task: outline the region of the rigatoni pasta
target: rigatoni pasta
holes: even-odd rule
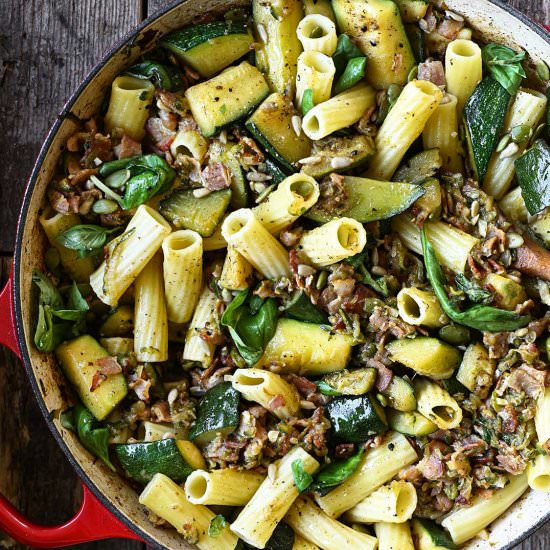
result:
[[[374,529],[378,540],[378,550],[415,550],[410,528],[408,522],[400,523],[393,523],[379,522],[374,525]]]
[[[322,53],[328,56],[332,56],[336,50],[337,42],[336,26],[332,20],[326,16],[321,14],[307,14],[300,22],[297,28],[297,34],[305,52],[313,51]]]
[[[304,94],[307,90],[311,90],[314,104],[322,103],[330,99],[335,73],[335,67],[332,58],[319,51],[314,51],[310,50],[302,53],[298,59],[296,90],[296,99],[298,107],[302,108],[302,101]]]

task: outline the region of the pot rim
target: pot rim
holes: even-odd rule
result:
[[[13,276],[12,295],[15,313],[15,328],[22,361],[36,401],[51,433],[75,472],[107,510],[142,538],[145,543],[158,548],[159,544],[155,539],[124,514],[120,509],[113,505],[77,461],[54,424],[41,394],[38,382],[34,374],[25,337],[20,296],[21,257],[23,233],[31,200],[42,166],[54,139],[63,121],[71,114],[71,110],[78,99],[88,85],[106,65],[113,55],[129,43],[145,28],[174,9],[193,0],[172,0],[169,4],[157,11],[134,27],[105,52],[66,102],[47,133],[39,152],[26,186],[17,224],[13,264]],[[491,3],[510,13],[543,39],[550,45],[550,34],[540,25],[512,6],[507,5],[507,0],[487,0]],[[530,528],[508,543],[500,550],[509,550],[526,539],[550,520],[550,508],[546,515]]]

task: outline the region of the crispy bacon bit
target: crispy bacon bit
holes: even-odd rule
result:
[[[230,187],[230,177],[227,169],[223,163],[216,163],[210,164],[202,171],[201,175],[202,181],[205,188],[214,191],[221,190]]]
[[[114,148],[115,154],[118,159],[123,159],[132,157],[137,156],[142,154],[142,147],[140,143],[134,140],[126,134],[124,134],[119,145]]]
[[[336,458],[341,459],[346,458],[352,455],[355,449],[355,447],[353,443],[342,443],[344,444],[340,444],[335,447],[335,456]]]
[[[97,175],[97,169],[89,168],[78,171],[76,174],[69,176],[70,186],[76,187],[84,183],[93,175]]]
[[[57,191],[51,190],[48,195],[50,204],[53,209],[57,212],[63,214],[68,214],[70,210],[70,206],[68,201],[66,197],[61,193]]]
[[[199,331],[199,337],[204,341],[210,344],[216,345],[220,345],[225,343],[225,337],[223,333],[218,329],[220,328],[216,326],[212,326],[208,322],[203,329]]]
[[[107,376],[122,373],[122,367],[118,362],[116,357],[109,356],[105,357],[99,359],[95,361],[95,364],[99,366],[101,374],[103,374]]]
[[[526,466],[525,460],[519,455],[514,448],[514,452],[509,454],[498,454],[496,457],[497,462],[502,469],[509,473],[513,475],[519,475],[525,470]]]
[[[88,214],[94,202],[99,199],[103,196],[101,192],[97,189],[83,191],[80,195],[80,200],[78,210],[79,214],[84,215]]]
[[[323,180],[320,185],[320,196],[317,207],[321,207],[323,211],[334,213],[345,207],[349,198],[347,191],[344,184],[345,179],[344,176],[334,173],[332,173],[329,178]]]
[[[90,391],[93,392],[107,379],[107,376],[103,375],[98,371],[96,371],[93,376],[91,385],[90,387]]]
[[[523,391],[529,398],[536,399],[544,391],[545,383],[545,371],[540,371],[526,364],[524,364],[513,370],[509,377],[505,381],[506,386],[519,391]]]
[[[376,359],[372,358],[367,358],[366,365],[370,367],[377,369],[376,387],[378,391],[382,392],[386,390],[389,386],[392,380],[393,376],[393,371],[387,367],[380,361]]]
[[[418,65],[418,80],[424,80],[429,81],[436,85],[443,88],[446,84],[445,74],[442,62],[430,59]]]
[[[150,397],[149,392],[152,385],[152,381],[148,378],[145,369],[141,368],[131,373],[128,378],[128,387],[134,390],[137,396],[140,400],[145,402],[149,401]]]
[[[438,25],[437,32],[446,39],[451,41],[456,39],[460,31],[464,26],[464,21],[458,21],[452,18],[446,18]]]
[[[283,245],[290,248],[296,246],[301,238],[303,231],[303,227],[295,227],[297,228],[286,229],[281,232],[279,238]]]
[[[66,142],[66,147],[69,152],[79,152],[85,141],[88,137],[90,133],[78,131],[73,134]]]
[[[250,166],[259,164],[264,161],[264,155],[263,153],[254,140],[246,136],[239,136],[238,137],[241,147],[238,153],[238,157],[241,162],[246,165]]]
[[[415,332],[415,328],[392,314],[390,308],[377,306],[369,318],[369,323],[376,335],[377,341],[383,340],[388,332],[389,333],[396,338],[402,338]]]
[[[516,260],[513,266],[523,273],[528,275],[550,281],[550,252],[530,239],[524,237],[524,245],[516,249]]]
[[[196,183],[202,183],[201,166],[198,160],[194,158],[180,153],[176,155],[174,166],[177,170],[179,175],[183,178],[188,178],[191,182]]]
[[[104,162],[113,159],[113,150],[111,138],[103,135],[99,133],[95,133],[88,136],[84,143],[84,154],[80,162],[85,166],[89,168],[94,166],[94,161],[98,159]]]
[[[445,470],[441,449],[442,443],[437,441],[432,441],[424,448],[424,457],[418,464],[418,469],[427,480],[437,480],[443,477]]]
[[[169,129],[165,127],[161,119],[157,117],[149,118],[146,124],[146,129],[148,133],[151,137],[153,141],[157,146],[168,138],[173,139],[175,135],[175,131]]]
[[[504,410],[499,413],[499,417],[503,418],[503,422],[502,427],[504,432],[513,433],[516,431],[519,426],[518,417],[517,413],[513,407],[509,404],[507,404],[504,409]]]
[[[269,401],[268,405],[268,409],[272,411],[274,411],[280,408],[285,406],[286,403],[283,395],[279,394],[277,394]]]
[[[489,359],[502,359],[508,352],[508,334],[504,332],[493,333],[485,332],[483,334],[483,343],[487,348],[489,352]]]
[[[164,90],[157,90],[156,95],[163,105],[171,111],[183,117],[189,117],[189,113],[185,103],[183,99],[180,95]],[[196,123],[192,129],[197,129]],[[159,107],[162,108],[162,105]]]

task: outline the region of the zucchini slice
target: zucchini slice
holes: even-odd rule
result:
[[[522,191],[522,195],[529,213],[533,215],[540,211],[550,204],[550,147],[544,140],[540,139],[535,141],[533,146],[515,161],[516,176]]]
[[[178,229],[190,229],[196,231],[203,237],[209,237],[214,233],[230,203],[232,195],[230,188],[214,192],[200,198],[194,197],[192,189],[184,189],[182,190],[176,190],[160,203],[159,208],[160,213],[171,223]]]
[[[394,181],[405,182],[419,184],[430,178],[434,177],[438,173],[442,166],[442,159],[438,148],[434,148],[423,151],[413,156],[404,164],[399,167],[394,176]]]
[[[199,404],[196,421],[189,435],[190,440],[196,442],[199,446],[203,446],[210,442],[219,433],[225,435],[235,430],[239,424],[240,416],[239,411],[240,393],[233,388],[231,382],[224,382],[212,388],[204,395]]]
[[[416,518],[412,520],[411,526],[414,536],[417,543],[417,547],[421,550],[454,550],[457,548],[450,536],[445,530],[432,521],[424,518]]]
[[[391,407],[399,411],[409,412],[415,410],[417,406],[417,402],[412,385],[403,378],[398,376],[394,376],[389,385],[385,390],[381,392],[387,399]]]
[[[405,412],[391,409],[387,411],[389,425],[393,430],[406,435],[417,437],[425,436],[436,431],[438,429],[437,425],[416,411]]]
[[[180,450],[180,444],[186,444],[181,447],[190,455],[188,451],[190,442],[186,441],[177,441],[173,439],[165,439],[151,442],[114,445],[114,451],[127,476],[139,483],[144,485],[148,483],[156,473],[162,473],[178,483],[184,481],[191,472],[198,467],[198,462],[194,458],[194,465],[190,464],[184,457]],[[195,448],[200,456],[200,451]]]
[[[257,69],[245,61],[238,65],[231,67],[208,81],[200,83],[187,89],[185,95],[189,103],[194,118],[205,137],[210,137],[216,134],[224,127],[244,117],[258,105],[269,94],[269,89],[264,77]]]
[[[337,393],[343,395],[363,395],[369,392],[373,387],[377,377],[377,373],[376,369],[369,367],[355,369],[350,371],[346,369],[340,372],[327,375],[322,380]]]
[[[414,55],[402,22],[398,6],[391,0],[332,0],[332,5],[335,15],[339,31],[348,34],[355,42],[368,59],[366,72],[368,81],[378,89],[387,89],[391,84],[404,85],[407,81],[407,77],[415,63]]]
[[[279,93],[274,93],[269,96],[264,101],[246,122],[246,127],[272,158],[278,162],[283,168],[291,172],[297,171],[294,165],[298,160],[309,156],[311,151],[311,143],[309,139],[302,131],[299,137],[293,129],[292,118],[297,113],[290,99],[286,96]]]
[[[114,337],[121,337],[131,335],[134,329],[134,307],[127,305],[121,305],[114,310],[106,319],[100,327],[100,335],[107,338]]]
[[[466,133],[468,153],[471,166],[480,185],[483,183],[488,167],[490,159],[499,141],[511,97],[507,90],[499,83],[488,75],[482,80],[466,103],[464,109],[464,121]]]
[[[321,196],[317,204],[304,215],[306,217],[320,223],[324,223],[343,216],[352,218],[362,223],[386,219],[394,216],[409,208],[412,204],[424,194],[424,188],[421,186],[398,182],[390,182],[347,176],[344,180],[344,186],[347,197],[343,204],[336,207],[324,197],[330,197],[330,193],[326,192],[331,184],[327,182],[320,184]]]
[[[269,182],[272,186],[273,184],[277,185],[287,177],[290,175],[283,171],[276,162],[269,158],[265,159],[265,172],[273,178]]]
[[[161,41],[161,45],[171,51],[184,63],[188,65],[205,78],[210,78],[249,52],[254,39],[246,23],[245,22],[214,22],[196,25],[172,33],[164,37]]]
[[[383,433],[388,430],[388,426],[383,408],[372,395],[366,394],[361,396],[336,398],[326,406],[327,413],[331,422],[333,433],[336,439],[340,441],[351,442],[360,442],[364,441],[373,435]]]
[[[330,136],[314,143],[311,156],[321,159],[317,163],[303,166],[301,171],[315,178],[319,178],[334,172],[346,171],[360,166],[366,162],[375,153],[375,147],[372,138],[362,135],[347,137],[338,137]],[[345,165],[340,169],[334,159],[342,159]]]
[[[267,40],[260,48],[256,49],[256,64],[265,75],[272,90],[293,97],[294,95],[297,72],[297,60],[303,48],[297,36],[297,27],[304,15],[302,2],[298,0],[253,0],[252,6],[254,22],[257,28],[260,24],[264,29]]]
[[[395,2],[399,8],[402,20],[406,23],[416,23],[425,16],[428,8],[428,0],[395,0]]]

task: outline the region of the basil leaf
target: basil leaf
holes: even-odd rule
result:
[[[350,477],[355,472],[359,465],[364,454],[364,450],[362,447],[358,452],[348,458],[335,461],[325,467],[315,476],[315,480],[312,486],[312,490],[317,491],[324,491],[327,489],[332,488],[340,484]]]
[[[313,100],[313,89],[309,88],[304,91],[302,98],[301,105],[302,115],[305,116],[310,110],[314,108],[315,104]]]
[[[342,395],[341,393],[337,391],[329,385],[326,381],[320,380],[321,381],[316,381],[315,383],[319,392],[324,395],[331,396],[338,396]]]
[[[59,291],[49,278],[38,270],[34,269],[32,273],[32,282],[38,286],[40,294],[39,295],[39,302],[40,304],[49,306],[55,309],[63,308],[63,300]]]
[[[248,365],[253,365],[260,359],[267,344],[273,336],[277,327],[278,310],[276,301],[271,298],[264,301],[258,302],[259,297],[249,297],[249,291],[245,290],[238,294],[226,309],[221,319],[221,324],[227,327],[232,338],[240,354]]]
[[[341,34],[338,38],[337,47],[335,52],[332,57],[336,69],[335,80],[337,80],[344,72],[350,59],[364,57],[364,53],[353,43],[349,36],[345,34]]]
[[[368,254],[368,250],[364,249],[363,251],[355,255],[345,259],[344,262],[350,264],[354,269],[358,269],[362,266],[363,266],[366,258]]]
[[[511,331],[524,327],[529,323],[531,317],[519,315],[513,312],[483,305],[476,305],[460,312],[449,299],[445,290],[446,279],[436,257],[435,251],[428,238],[424,227],[421,234],[423,253],[427,276],[436,295],[444,311],[450,319],[457,323],[482,331],[492,332]]]
[[[68,297],[68,305],[69,309],[76,310],[81,312],[85,312],[89,311],[89,305],[83,297],[77,284],[73,280],[73,283],[69,290]]]
[[[341,76],[335,82],[332,93],[336,95],[352,87],[365,77],[366,64],[367,58],[363,56],[364,57],[356,57],[349,60],[345,69]]]
[[[60,422],[63,427],[72,431],[76,431],[76,427],[75,423],[74,412],[72,408],[66,410],[61,413],[60,418]]]
[[[277,523],[277,525],[271,536],[265,546],[265,550],[292,550],[295,540],[295,534],[292,528],[287,524],[283,522]]]
[[[208,531],[208,536],[215,538],[219,537],[228,524],[224,516],[219,514],[212,518],[209,524]]]
[[[86,449],[99,458],[110,468],[114,471],[116,471],[109,457],[109,445],[110,433],[108,427],[102,427],[100,423],[96,420],[92,413],[82,405],[78,404],[73,408],[74,422],[77,434],[79,439]]]
[[[181,77],[175,68],[153,61],[144,61],[129,68],[125,73],[132,77],[151,81],[155,87],[169,91],[174,91],[182,88],[182,81]]]
[[[300,321],[318,324],[325,324],[329,322],[327,316],[313,305],[309,297],[301,290],[295,291],[290,300],[283,309],[285,316]]]
[[[38,309],[38,319],[34,337],[34,342],[38,350],[42,352],[49,353],[54,351],[56,347],[64,341],[70,333],[70,325],[65,323],[55,323],[53,316],[53,312],[51,307],[47,305],[39,304]]]
[[[482,48],[482,59],[492,77],[504,87],[511,96],[515,96],[518,90],[522,80],[526,75],[521,62],[527,54],[524,51],[517,53],[510,48],[499,44],[489,44]]]
[[[313,477],[309,473],[305,471],[302,459],[296,459],[291,464],[291,468],[294,480],[295,485],[301,494],[310,486],[313,481]]]
[[[108,235],[118,230],[118,227],[110,229],[95,225],[85,224],[74,226],[58,235],[57,240],[61,244],[66,248],[77,251],[84,256],[99,252],[107,242]]]
[[[463,273],[459,273],[454,277],[458,288],[463,291],[470,300],[476,303],[487,304],[492,301],[492,296],[491,292],[481,287],[473,281],[468,280]]]
[[[99,170],[99,176],[105,177],[122,170],[127,169],[130,164],[140,158],[139,154],[138,156],[135,156],[117,160],[106,162],[100,165]]]

